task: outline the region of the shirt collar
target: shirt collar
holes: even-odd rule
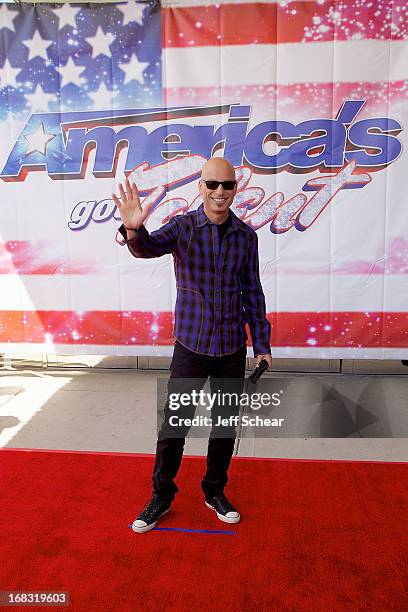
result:
[[[203,202],[196,211],[197,227],[201,227],[207,223],[211,225],[212,224],[216,225],[209,220],[204,211],[204,207]],[[230,208],[229,213],[231,221],[232,230],[236,230],[240,229],[237,216],[233,212]]]

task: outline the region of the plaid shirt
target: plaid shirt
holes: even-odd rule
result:
[[[255,355],[270,353],[270,324],[266,317],[265,299],[259,276],[258,241],[256,232],[241,220],[230,210],[231,222],[219,248],[219,239],[216,225],[207,218],[202,204],[198,209],[172,218],[161,228],[149,234],[144,225],[139,228],[135,237],[128,241],[124,225],[118,229],[133,256],[140,258],[152,258],[173,253],[177,288],[174,334],[175,338],[188,349],[197,353],[215,356],[231,354],[244,345],[247,339],[245,323],[249,324]]]

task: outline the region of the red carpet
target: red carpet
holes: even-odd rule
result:
[[[227,493],[240,509],[243,519],[239,525],[223,524],[203,503],[199,484],[204,468],[204,458],[185,458],[178,481],[180,492],[170,513],[161,521],[160,526],[186,529],[235,531],[235,535],[170,531],[153,531],[147,534],[134,534],[128,526],[150,492],[150,480],[153,458],[134,455],[94,454],[4,450],[0,452],[2,480],[0,559],[0,590],[64,590],[70,592],[70,609],[81,612],[114,611],[122,612],[185,611],[233,612],[242,611],[401,612],[408,608],[408,464],[395,463],[233,459]]]

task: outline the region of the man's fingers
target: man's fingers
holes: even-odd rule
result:
[[[119,207],[120,209],[121,203],[117,196],[113,193],[112,194],[112,198],[114,202],[118,209]]]
[[[127,200],[125,192],[121,183],[119,185],[119,190],[122,201],[122,203],[126,203]]]
[[[131,190],[133,198],[140,201],[139,194],[136,184],[133,181],[131,184]]]
[[[256,359],[256,365],[260,365],[258,364],[264,359],[267,361],[269,370],[272,370],[272,358],[271,354],[265,354],[261,355],[258,355]]]
[[[143,215],[143,216],[145,219],[150,209],[154,202],[151,199],[151,201],[144,204],[142,209]]]
[[[133,199],[133,195],[132,190],[129,179],[127,176],[125,182],[127,198],[130,200]]]

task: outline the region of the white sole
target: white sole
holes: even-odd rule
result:
[[[169,508],[162,513],[157,520],[157,521],[149,525],[146,525],[142,527],[135,525],[136,519],[135,520],[132,524],[132,530],[136,533],[143,533],[147,532],[151,530],[155,527],[157,523],[160,519],[162,517],[168,512],[169,512],[170,508]]]
[[[237,517],[227,517],[223,515],[218,513],[215,508],[205,501],[205,505],[216,512],[217,516],[221,521],[232,524],[237,523],[240,521],[240,517],[239,512]]]

